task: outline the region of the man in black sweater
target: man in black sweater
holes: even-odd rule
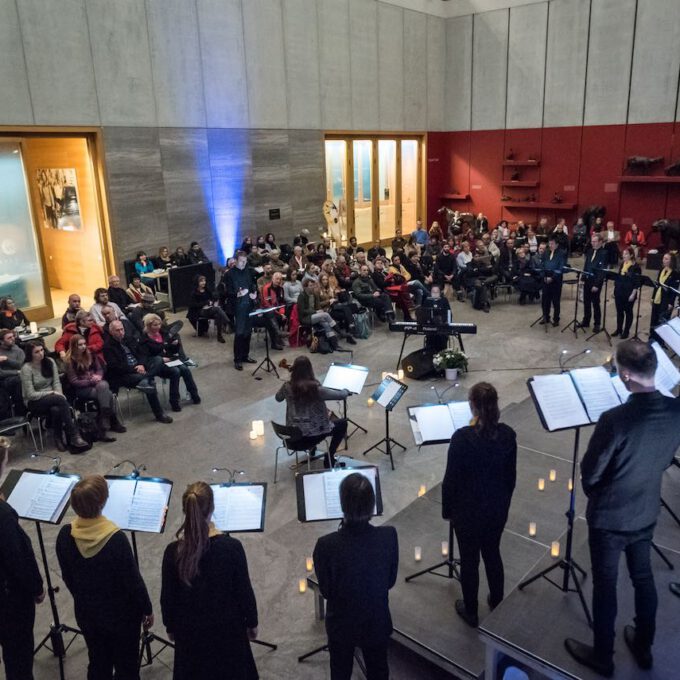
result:
[[[651,647],[654,639],[657,597],[650,561],[650,548],[659,511],[662,474],[671,463],[680,443],[680,400],[664,397],[655,389],[656,355],[650,345],[628,339],[617,346],[616,361],[621,379],[632,394],[626,403],[601,414],[581,464],[582,483],[588,502],[586,513],[593,577],[593,647],[570,638],[565,640],[565,647],[575,659],[607,677],[613,676],[614,629],[617,607],[617,579],[620,554],[625,551],[629,573],[635,590],[635,626],[627,625],[624,630],[624,639],[640,667],[648,670],[652,665]]]
[[[35,606],[43,601],[45,597],[43,583],[29,537],[19,525],[17,512],[0,496],[0,645],[2,649],[6,680],[32,680]],[[4,478],[5,469],[9,450],[9,439],[0,436],[0,479]]]
[[[602,238],[599,233],[592,233],[591,238],[591,246],[586,252],[584,260],[583,269],[586,274],[583,280],[583,292],[584,314],[580,327],[585,328],[590,327],[591,309],[594,317],[594,324],[593,331],[596,333],[600,331],[601,316],[600,295],[605,277],[604,271],[607,267],[607,254],[602,245]]]
[[[347,476],[340,485],[340,502],[344,517],[340,529],[319,539],[314,550],[313,558],[320,591],[328,603],[326,621],[332,680],[351,680],[355,646],[361,648],[367,672],[367,680],[388,680],[387,646],[392,630],[392,624],[387,594],[396,582],[399,555],[396,529],[388,526],[374,527],[369,523],[375,507],[375,494],[369,479],[357,472]]]

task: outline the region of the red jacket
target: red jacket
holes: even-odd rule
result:
[[[88,331],[86,340],[88,349],[98,358],[102,365],[105,365],[103,354],[104,341],[102,329],[95,324]],[[72,322],[65,325],[62,335],[55,344],[55,351],[60,352],[67,352],[69,348],[70,339],[75,335],[80,333],[76,323]]]

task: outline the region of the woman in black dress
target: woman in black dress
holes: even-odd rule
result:
[[[177,535],[178,540],[170,544],[165,550],[162,567],[161,605],[163,621],[169,636],[175,643],[174,680],[256,680],[258,676],[249,641],[256,639],[258,622],[256,601],[249,577],[246,556],[240,541],[218,532],[210,520],[214,510],[213,490],[204,482],[195,482],[187,487],[182,499],[185,520]]]
[[[449,446],[447,467],[442,486],[442,516],[453,523],[460,551],[462,599],[455,601],[456,612],[470,625],[476,627],[478,623],[479,558],[483,558],[489,587],[488,604],[492,610],[504,599],[504,572],[500,549],[501,538],[507,518],[516,479],[516,435],[513,429],[499,422],[498,395],[492,384],[481,382],[471,388],[468,397],[473,417],[470,426],[460,428],[454,433]]]
[[[203,319],[207,320],[214,319],[217,332],[217,340],[221,343],[226,343],[223,335],[226,330],[228,322],[228,318],[225,313],[219,305],[217,297],[207,285],[207,280],[205,276],[200,275],[195,278],[194,286],[188,306],[187,317],[199,336],[205,335],[207,324],[204,320],[203,325],[199,323]]]
[[[614,295],[616,310],[616,329],[612,337],[628,338],[633,319],[633,309],[638,292],[639,278],[641,271],[640,267],[636,262],[635,251],[631,246],[622,250],[622,262],[618,271],[619,276],[615,282]]]

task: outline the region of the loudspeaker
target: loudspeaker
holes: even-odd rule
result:
[[[432,360],[435,352],[428,349],[423,349],[412,352],[403,359],[401,364],[405,377],[418,380],[422,379],[434,372]]]

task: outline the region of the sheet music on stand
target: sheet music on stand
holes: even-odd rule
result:
[[[383,507],[378,469],[376,466],[358,466],[347,469],[338,469],[323,471],[307,471],[296,474],[296,490],[298,513],[298,520],[302,522],[322,521],[337,519],[341,519],[343,515],[340,503],[339,488],[342,481],[351,474],[356,473],[364,475],[371,483],[375,493],[376,501],[373,511],[373,515],[382,515]]]
[[[346,389],[355,394],[360,394],[366,382],[369,372],[369,368],[357,365],[332,362],[322,384],[323,387],[335,389]]]
[[[59,525],[65,513],[69,503],[71,490],[80,479],[78,474],[52,473],[44,471],[27,469],[22,471],[18,470],[11,470],[8,475],[0,490],[9,505],[16,511],[20,518]]]
[[[267,483],[242,483],[237,483],[210,484],[213,491],[215,507],[212,520],[216,527],[220,531],[232,533],[239,532],[260,532],[264,531]]]
[[[672,322],[668,322],[656,327],[654,331],[676,355],[680,355],[680,323],[673,327]],[[676,317],[673,321],[680,320],[680,317]]]
[[[667,325],[673,329],[674,331],[680,335],[680,316],[677,316],[667,322]]]
[[[386,376],[372,395],[371,398],[380,405],[384,407],[387,411],[391,411],[396,405],[408,388],[407,385],[395,379],[391,376]]]
[[[472,414],[468,401],[454,401],[443,404],[426,404],[408,407],[409,423],[417,446],[448,443],[456,430],[469,425],[472,418]]]
[[[106,479],[109,487],[109,497],[102,513],[106,517],[122,529],[136,532],[163,533],[165,527],[168,505],[173,486],[173,482],[167,479],[160,478],[106,475]]]
[[[680,382],[680,372],[657,342],[652,342],[651,345],[657,356],[658,364],[655,376],[655,385],[658,390],[666,396],[674,397],[672,391]]]

